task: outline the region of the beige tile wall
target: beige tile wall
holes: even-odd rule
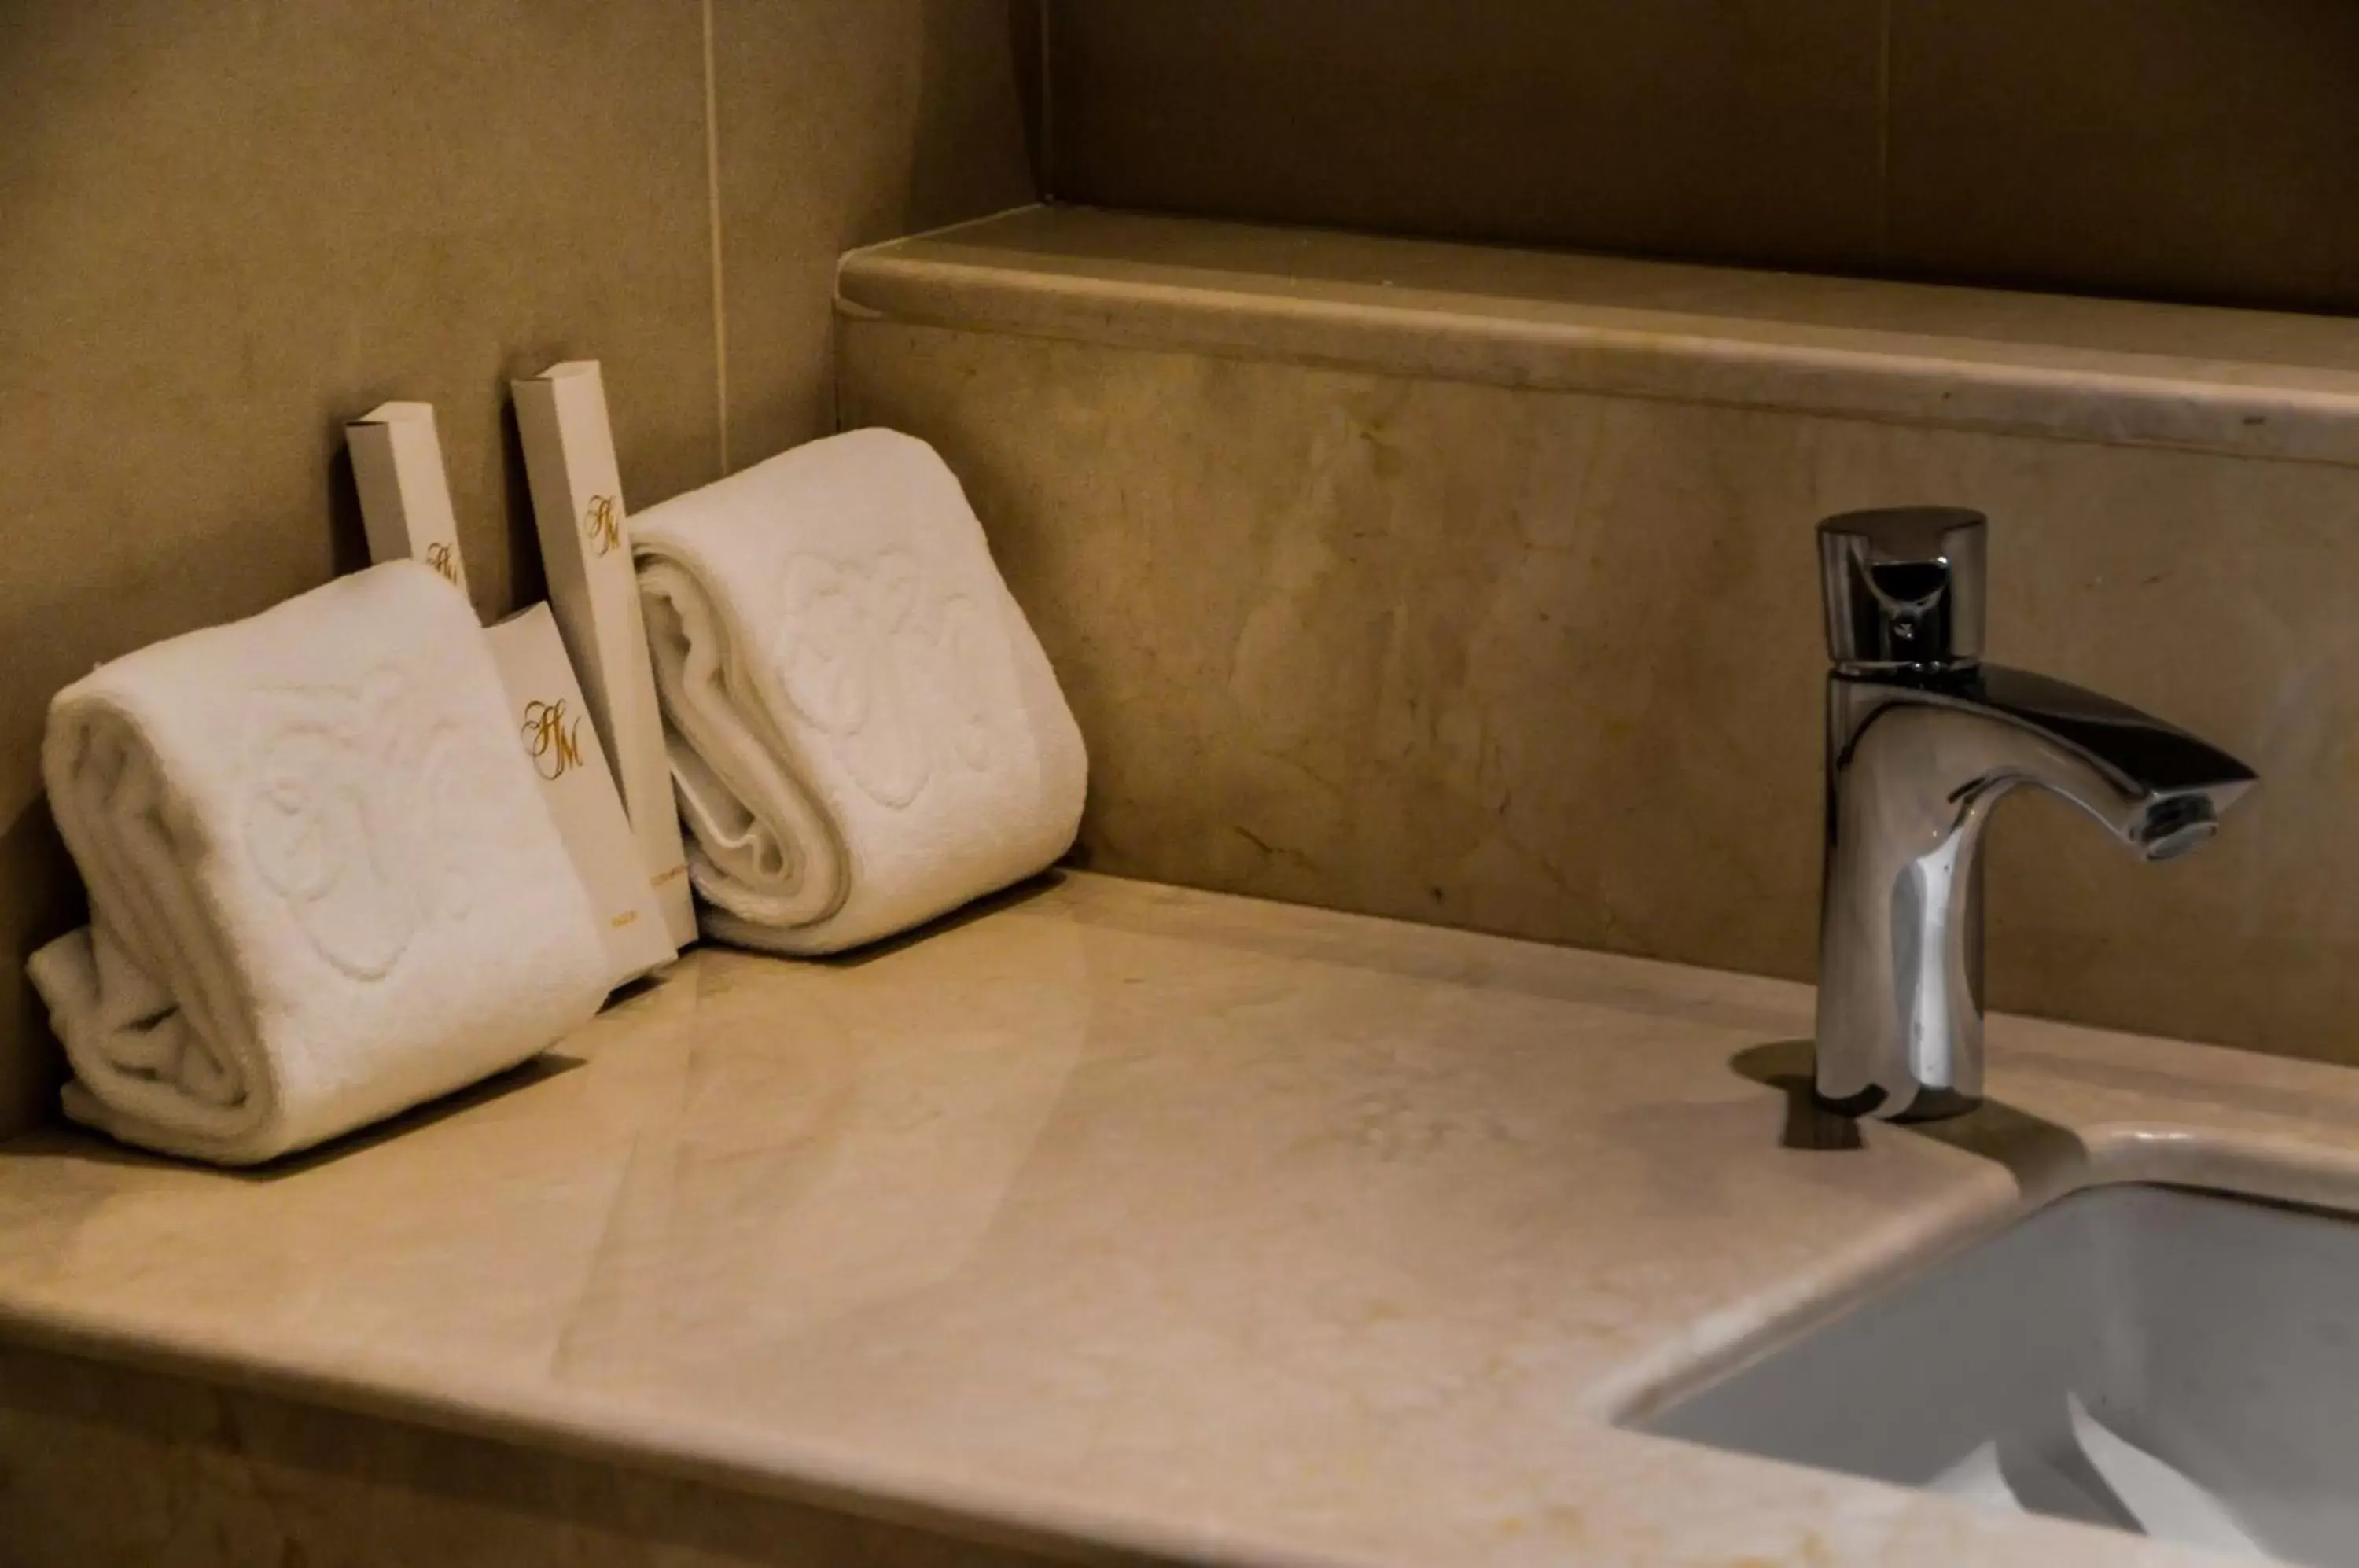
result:
[[[517,452],[502,414],[506,378],[567,354],[605,361],[626,485],[639,503],[673,494],[741,463],[829,427],[824,330],[835,257],[850,244],[1023,201],[1029,193],[1006,0],[712,0],[712,82],[699,6],[651,0],[584,6],[525,0],[383,6],[27,0],[0,24],[0,1131],[21,1126],[46,1107],[56,1063],[21,974],[21,955],[72,920],[77,895],[38,797],[37,740],[49,695],[92,663],[161,636],[255,611],[360,561],[357,506],[341,452],[341,421],[388,396],[435,401],[480,608],[496,614],[538,588]],[[707,107],[718,153],[723,295],[716,321]]]
[[[1049,0],[1049,185],[1059,200],[1350,227],[1824,265],[1871,261],[1877,243],[1878,0]]]
[[[2305,309],[2359,310],[2359,9],[2341,0],[1681,0],[1639,5],[1600,0],[1049,0],[1050,191],[1073,201],[1680,256]]]
[[[726,268],[730,463],[738,467],[833,428],[830,385],[822,370],[831,355],[833,258],[851,247],[1030,201],[1035,199],[1010,38],[1034,0],[719,0],[715,88],[725,136],[720,180]]]
[[[2358,469],[1769,408],[1518,387],[884,321],[844,322],[845,418],[895,425],[935,441],[970,487],[1011,586],[1040,631],[1093,749],[1083,848],[1094,869],[1796,978],[1813,973],[1820,844],[1822,648],[1811,526],[1848,507],[1934,500],[1992,515],[1992,655],[2145,705],[2254,763],[2265,782],[2200,855],[2153,867],[2053,800],[2012,800],[1993,826],[1989,888],[1991,987],[1998,1007],[2311,1057],[2359,1062],[2359,846],[2347,821],[2359,778]]]
[[[2261,302],[2298,309],[2359,311],[2359,8],[2339,0],[1895,0],[1891,17],[1890,264],[1898,270],[2100,292]]]

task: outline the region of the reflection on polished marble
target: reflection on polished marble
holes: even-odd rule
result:
[[[1809,1023],[1809,993],[1794,985],[1075,875],[865,959],[807,964],[707,949],[603,1015],[538,1069],[290,1165],[248,1176],[169,1165],[59,1130],[0,1145],[0,1335],[177,1373],[966,1536],[1245,1564],[1633,1564],[2169,1563],[2148,1544],[1640,1436],[1609,1424],[1622,1409],[1796,1312],[2099,1171],[2227,1181],[2331,1203],[2359,1193],[2359,1083],[2337,1069],[2000,1018],[1992,1025],[1994,1114],[1931,1135],[1877,1125],[1846,1152],[1792,1149],[1784,1073]]]

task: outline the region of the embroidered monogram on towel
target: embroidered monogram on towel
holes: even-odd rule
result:
[[[989,767],[993,757],[992,709],[981,672],[990,656],[972,599],[938,592],[910,551],[892,550],[868,563],[835,561],[812,553],[797,554],[786,565],[769,655],[782,691],[801,719],[825,736],[853,781],[876,802],[897,810],[915,800],[940,765],[954,764],[979,770]]]
[[[895,933],[1049,866],[1071,843],[1086,785],[1086,750],[1039,642],[995,569],[983,528],[953,474],[921,441],[868,430],[810,443],[651,508],[635,519],[634,542],[676,787],[689,831],[689,871],[707,907],[700,918],[708,935],[788,953],[834,953]]]
[[[252,754],[252,793],[242,821],[247,850],[263,882],[280,897],[312,947],[333,966],[357,980],[378,980],[396,968],[420,927],[446,912],[466,886],[449,824],[452,822],[451,725],[417,713],[417,701],[405,676],[390,669],[375,671],[353,688],[283,687],[263,699]]]
[[[424,564],[401,561],[337,580],[245,621],[189,633],[102,666],[54,699],[43,746],[44,777],[59,825],[90,887],[92,924],[46,945],[27,962],[75,1073],[61,1100],[70,1116],[145,1147],[237,1165],[314,1144],[516,1063],[592,1015],[613,971],[595,912],[516,739],[514,713],[473,608]]]

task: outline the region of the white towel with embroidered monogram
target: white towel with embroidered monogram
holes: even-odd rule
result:
[[[251,619],[180,637],[111,662],[57,695],[50,708],[42,761],[55,819],[88,884],[92,923],[36,953],[27,966],[65,1045],[75,1081],[65,1093],[68,1114],[128,1142],[224,1164],[254,1163],[335,1136],[521,1062],[592,1016],[609,979],[596,920],[524,755],[490,652],[468,601],[425,566],[402,561],[337,581]]]
[[[994,565],[981,526],[952,473],[924,441],[873,429],[811,443],[637,515],[632,526],[676,789],[690,834],[689,864],[708,934],[740,944],[800,955],[839,951],[894,934],[1048,867],[1072,844],[1087,782],[1083,742],[1039,643]]]

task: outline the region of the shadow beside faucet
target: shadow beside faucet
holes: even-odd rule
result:
[[[1984,1099],[1969,1112],[1946,1120],[1890,1124],[1897,1131],[1939,1142],[1987,1159],[2007,1170],[2025,1192],[2053,1185],[2058,1173],[2088,1164],[2088,1148],[2072,1130],[1999,1101]],[[1809,1040],[1782,1040],[1744,1048],[1730,1057],[1730,1068],[1741,1076],[1781,1093],[1787,1100],[1787,1116],[1780,1142],[1782,1148],[1810,1152],[1840,1152],[1865,1148],[1858,1119],[1824,1107],[1813,1094],[1815,1045]]]

